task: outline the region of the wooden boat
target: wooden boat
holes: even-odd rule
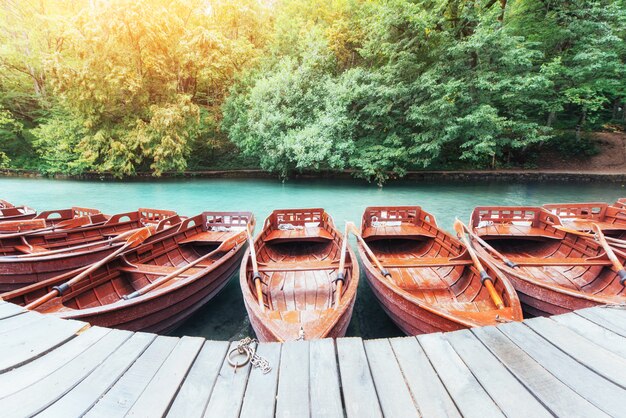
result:
[[[0,209],[9,208],[14,207],[14,205],[6,200],[0,199]]]
[[[58,230],[33,234],[0,235],[0,292],[12,290],[90,265],[117,250],[123,243],[115,240],[118,235],[139,227],[152,224],[149,220],[163,219],[156,227],[157,232],[180,223],[180,219],[174,212],[144,209],[133,213],[118,214],[101,224],[67,230]]]
[[[618,274],[612,270],[612,265],[600,243],[579,234],[565,232],[558,216],[541,207],[495,207],[476,207],[471,216],[470,227],[477,238],[483,241],[481,250],[485,256],[490,256],[507,276],[517,291],[525,311],[532,315],[549,315],[565,313],[574,310],[599,305],[626,302],[626,296]],[[624,263],[624,254],[620,252],[620,257]],[[508,265],[503,261],[508,258]]]
[[[344,336],[352,314],[359,278],[359,270],[353,250],[345,248],[343,280],[337,281],[344,237],[335,228],[332,218],[322,209],[286,209],[275,211],[266,219],[263,230],[254,242],[253,249],[246,252],[240,269],[240,283],[246,308],[252,325],[259,341],[286,341],[302,339],[309,340],[330,337],[334,338]],[[255,280],[254,263],[256,259],[260,280]],[[260,296],[263,304],[258,303]]]
[[[31,208],[27,206],[11,206],[5,207],[0,207],[0,222],[13,221],[23,220],[30,219],[34,218],[37,214],[36,210]]]
[[[602,203],[595,202],[592,203],[545,204],[543,207],[552,213],[558,216],[562,225],[568,228],[574,229],[578,231],[592,231],[592,224],[597,224],[606,235],[620,239],[626,239],[626,207],[618,207]]]
[[[112,216],[103,223],[91,223],[81,227],[46,230],[42,232],[35,230],[26,233],[0,234],[0,255],[5,256],[25,254],[42,254],[47,252],[110,239],[123,232],[149,225],[154,225],[157,231],[176,225],[182,221],[175,211],[144,208],[140,208],[136,211],[121,213]],[[33,220],[21,222],[33,222]]]
[[[99,210],[89,208],[73,207],[68,209],[54,210],[46,211],[32,217],[23,218],[19,216],[11,219],[7,219],[0,223],[0,235],[6,233],[12,233],[25,231],[48,230],[52,229],[56,226],[62,226],[66,229],[69,227],[75,228],[83,226],[103,224],[110,216],[102,214]]]
[[[368,207],[363,214],[361,228],[362,241],[358,242],[358,250],[368,282],[383,308],[400,329],[408,335],[457,330],[472,327],[496,324],[500,322],[522,320],[521,306],[514,289],[503,274],[486,259],[480,259],[504,305],[498,309],[485,286],[481,282],[481,276],[474,264],[463,242],[438,227],[435,217],[418,206],[398,206],[394,207]],[[388,277],[377,267],[377,262],[388,272]]]
[[[197,216],[184,220],[179,226],[156,234],[134,248],[93,269],[82,279],[75,275],[76,283],[67,284],[71,279],[69,275],[60,276],[2,295],[2,299],[67,319],[77,319],[96,325],[138,331],[165,333],[172,330],[220,291],[239,266],[245,248],[246,238],[245,227],[254,227],[254,216],[248,212],[205,212]],[[36,300],[50,292],[57,295],[37,307]],[[53,289],[54,285],[63,290],[61,296]]]

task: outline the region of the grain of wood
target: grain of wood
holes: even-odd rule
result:
[[[335,346],[332,339],[319,340],[311,341],[309,349],[310,369],[309,377],[310,381],[311,418],[326,418],[343,417],[343,409],[341,397],[341,392],[338,367]]]
[[[308,416],[310,409],[309,386],[309,341],[284,342],[281,352],[280,366],[278,382],[276,409],[276,416],[283,418]]]
[[[269,362],[271,369],[269,373],[263,374],[260,369],[253,368],[250,373],[244,396],[240,417],[273,417],[275,413],[279,371],[281,362],[281,349],[282,345],[279,343],[262,343],[257,348],[257,354],[265,359]]]
[[[561,324],[566,326],[570,329],[608,350],[613,352],[626,359],[626,338],[571,312],[570,314],[553,316],[552,319]]]

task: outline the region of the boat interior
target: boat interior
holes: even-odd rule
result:
[[[389,280],[402,291],[429,304],[453,311],[475,312],[490,311],[496,308],[485,288],[481,285],[479,276],[464,245],[457,239],[439,228],[433,215],[415,206],[405,207],[370,207],[365,210],[362,221],[362,236],[376,257],[391,274],[391,278],[386,277],[381,280]],[[509,306],[510,299],[504,287],[496,274],[491,273],[496,288],[505,302],[505,306]]]
[[[138,247],[117,257],[99,268],[75,285],[61,297],[57,297],[42,305],[38,310],[44,312],[54,312],[92,308],[107,305],[121,301],[125,296],[169,275],[175,276],[155,289],[172,286],[191,277],[202,277],[210,270],[211,266],[231,251],[220,251],[176,275],[177,271],[218,248],[222,241],[239,234],[237,249],[245,243],[246,236],[243,232],[248,224],[253,228],[254,220],[252,213],[240,212],[206,212],[195,217],[186,219],[178,228],[158,233]],[[51,291],[52,287],[68,280],[71,276],[55,280],[51,279],[5,295],[14,303],[25,305]]]
[[[581,231],[592,231],[592,224],[598,225],[605,235],[622,239],[626,238],[626,207],[620,207],[609,205],[606,203],[576,203],[572,204],[550,204],[542,206],[552,213],[558,216],[564,226]]]
[[[559,229],[562,225],[556,214],[539,207],[478,207],[473,212],[470,225],[474,232],[499,252],[520,266],[526,274],[536,280],[574,290],[598,295],[613,296],[623,292],[623,287],[619,283],[619,278],[611,268],[611,263],[599,244],[570,233],[566,233]]]
[[[290,323],[305,323],[319,319],[329,310],[335,308],[336,281],[340,260],[342,238],[335,229],[332,219],[323,209],[296,209],[274,211],[267,219],[262,232],[255,245],[259,271],[262,278],[264,302],[271,318],[283,320]],[[347,252],[344,276],[345,280],[342,294],[348,289],[352,280],[353,261]],[[255,286],[252,275],[252,266],[249,261],[247,268],[247,279],[250,292],[255,295]]]

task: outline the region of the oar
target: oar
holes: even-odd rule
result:
[[[167,275],[162,277],[147,285],[127,295],[122,296],[126,301],[140,296],[154,289],[175,278],[194,266],[216,254],[216,253],[229,251],[238,244],[243,235],[243,231],[238,234],[229,238],[221,243],[216,249],[204,255],[184,266]]]
[[[264,305],[262,289],[261,276],[259,272],[257,260],[256,256],[256,252],[253,238],[248,226],[246,228],[247,238],[249,242],[250,256],[252,264],[253,270],[253,279],[257,296],[257,299],[262,313],[266,310]]]
[[[37,252],[29,254],[22,254],[18,255],[6,256],[5,257],[15,258],[19,259],[36,257],[45,256],[68,252],[90,247],[106,245],[114,242],[123,240],[127,237],[131,235],[141,228],[137,228],[126,231],[115,236],[110,239],[92,242],[64,248],[42,252]],[[25,244],[31,246],[26,241]]]
[[[498,309],[504,309],[504,304],[500,296],[495,289],[492,278],[488,274],[483,267],[470,242],[464,232],[464,225],[460,220],[456,219],[454,224],[454,228],[457,234],[458,238],[462,240],[466,247],[475,266],[480,274],[481,282],[487,289],[494,303]]]
[[[620,278],[620,284],[625,287],[626,283],[626,271],[624,267],[615,254],[613,250],[607,242],[603,232],[601,230],[597,224],[593,223],[592,226],[595,231],[597,237],[599,242],[604,249],[609,259],[612,263],[615,270]]]
[[[338,309],[340,302],[341,295],[342,289],[345,279],[344,273],[346,257],[347,250],[348,232],[348,224],[346,221],[346,226],[342,240],[340,261],[337,275],[336,279],[337,285],[336,290],[336,294],[335,309]]]
[[[0,234],[0,238],[10,238],[19,237],[32,234],[50,231],[55,230],[61,230],[72,229],[87,225],[90,223],[90,218],[87,216],[80,217],[69,219],[58,223],[49,227],[25,231],[16,233],[8,234]]]
[[[459,221],[465,231],[469,234],[471,238],[475,240],[488,251],[494,255],[499,258],[508,266],[512,268],[520,267],[518,265],[499,252],[489,244],[480,237],[471,231],[466,225]]]
[[[377,267],[383,276],[390,278],[392,277],[390,273],[380,262],[364,240],[355,224],[349,221],[347,224],[350,230],[356,237],[362,245],[367,254]]]
[[[139,229],[129,236],[125,243],[118,249],[104,258],[88,267],[79,274],[68,281],[58,286],[54,286],[50,292],[27,305],[26,306],[27,309],[34,309],[57,296],[63,295],[67,291],[75,284],[106,263],[113,259],[126,250],[133,248],[141,244],[146,239],[152,235],[154,231],[154,227],[150,226]]]
[[[582,231],[561,226],[557,226],[553,226],[560,231],[580,236],[591,239],[595,239],[596,235],[588,232]],[[613,245],[622,247],[626,246],[626,241],[617,238],[609,237],[605,236],[606,241],[611,242]]]

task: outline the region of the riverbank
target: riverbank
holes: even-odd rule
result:
[[[412,181],[432,181],[441,180],[464,181],[496,181],[500,182],[521,181],[552,181],[575,182],[601,182],[626,183],[626,170],[620,171],[582,171],[548,169],[544,170],[466,170],[444,171],[415,171],[409,172],[403,177],[399,179],[390,179],[389,183],[395,180]],[[277,175],[261,170],[211,170],[201,171],[167,172],[158,178],[173,179],[197,178],[234,179],[278,179]],[[78,175],[57,174],[53,175],[45,175],[35,171],[15,169],[0,169],[0,176],[9,177],[43,178],[60,179],[83,180],[123,181],[108,173],[98,173],[88,172]],[[339,172],[333,171],[324,171],[295,173],[289,178],[294,179],[353,179],[354,172],[349,170]],[[149,181],[157,178],[148,173],[140,173],[123,179],[125,181]]]

